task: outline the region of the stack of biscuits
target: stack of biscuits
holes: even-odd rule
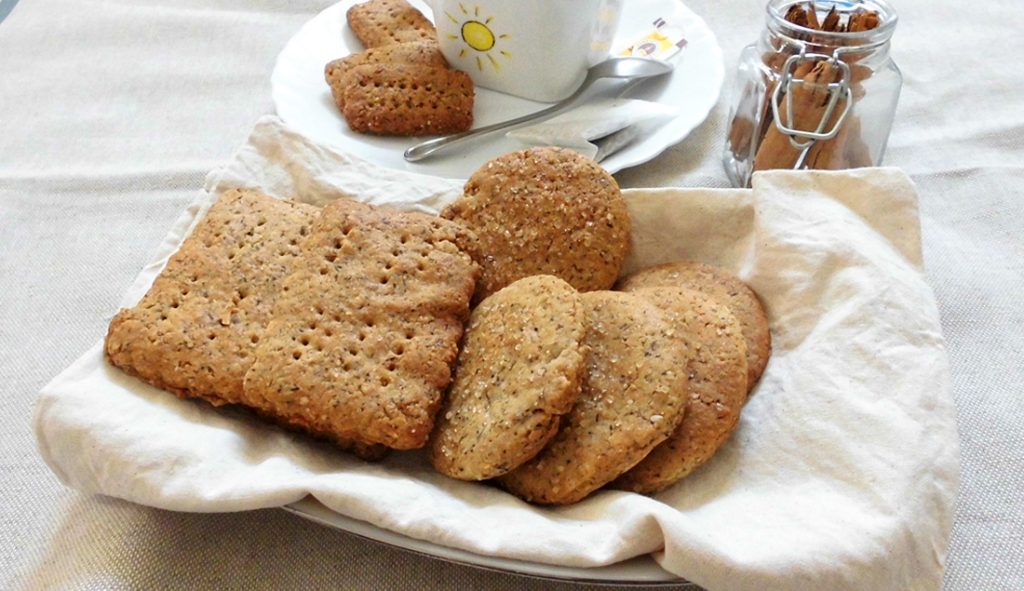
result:
[[[483,165],[466,183],[463,195],[437,216],[397,212],[340,198],[321,209],[248,190],[231,190],[220,196],[135,307],[121,311],[111,320],[104,352],[116,367],[181,397],[246,407],[278,424],[331,440],[366,459],[377,459],[387,451],[423,448],[437,471],[460,480],[493,481],[523,499],[540,504],[571,504],[604,487],[647,493],[659,492],[708,461],[732,434],[747,396],[759,379],[770,354],[770,337],[761,301],[744,283],[719,269],[693,262],[668,263],[618,279],[631,242],[629,213],[616,181],[595,162],[563,148],[535,148],[507,154]]]
[[[325,76],[335,102],[352,130],[361,133],[384,135],[416,136],[454,133],[469,130],[473,121],[474,87],[468,74],[449,68],[439,48],[435,28],[428,19],[404,0],[371,0],[352,7],[346,14],[349,26],[366,50],[331,62],[325,66]]]
[[[765,313],[756,295],[737,278],[707,265],[682,261],[643,270],[615,284],[630,245],[630,219],[615,179],[592,161],[566,149],[536,148],[505,155],[485,164],[468,180],[462,197],[444,210],[441,216],[459,222],[476,235],[475,254],[481,273],[453,382],[430,442],[429,458],[438,471],[462,480],[491,480],[527,501],[543,504],[573,504],[604,486],[649,494],[663,490],[708,461],[734,431],[748,394],[758,381],[770,354],[770,337]]]
[[[322,208],[276,199],[248,190],[231,190],[220,196],[135,307],[120,311],[111,322],[105,344],[106,355],[116,367],[184,398],[201,398],[215,405],[240,404],[275,422],[331,440],[365,458],[378,458],[388,449],[413,449],[426,443],[451,374],[479,269],[466,249],[472,238],[459,224],[424,214],[395,212],[341,199]]]

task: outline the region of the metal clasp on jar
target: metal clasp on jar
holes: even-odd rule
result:
[[[788,58],[782,68],[782,77],[773,92],[771,106],[774,123],[781,133],[788,135],[790,144],[800,152],[793,169],[801,169],[808,154],[815,142],[835,138],[852,107],[853,97],[851,86],[851,68],[841,58],[844,48],[836,48],[832,54],[808,53],[802,44],[799,53]],[[807,85],[819,85],[793,76],[800,64],[830,60],[840,73],[838,80],[826,84],[828,91],[828,102],[820,120],[814,130],[800,129],[793,128],[794,110],[791,90],[795,87]],[[830,129],[825,130],[841,98],[844,103],[843,110]],[[785,113],[787,121],[783,121],[780,105],[785,94],[786,106]]]

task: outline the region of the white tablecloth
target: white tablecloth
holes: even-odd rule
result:
[[[0,25],[0,401],[0,588],[320,588],[471,589],[568,588],[444,564],[368,543],[278,511],[209,515],[171,513],[81,494],[62,487],[42,463],[34,447],[29,420],[38,389],[103,334],[122,294],[210,170],[226,160],[260,115],[272,110],[268,82],[275,55],[300,24],[330,3],[214,0],[86,2],[22,0]],[[953,3],[903,0],[892,54],[905,72],[905,84],[886,162],[909,172],[920,190],[926,268],[938,298],[951,359],[961,435],[962,486],[946,577],[947,589],[1024,589],[1024,347],[1024,191],[1024,40],[1019,31],[1024,8],[1017,2]],[[623,186],[726,186],[719,160],[729,91],[712,115],[691,137],[652,162],[617,175]],[[690,1],[691,8],[706,18],[722,44],[729,72],[741,47],[755,38],[762,26],[762,0]]]

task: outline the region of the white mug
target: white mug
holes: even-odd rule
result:
[[[432,9],[441,50],[452,67],[467,72],[478,86],[542,102],[553,102],[567,97],[581,84],[589,67],[607,57],[619,20],[623,0],[427,0]]]

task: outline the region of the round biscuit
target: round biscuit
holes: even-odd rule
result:
[[[462,480],[481,480],[498,476],[518,466],[538,453],[557,431],[560,416],[568,412],[579,395],[584,367],[582,341],[584,333],[584,313],[579,294],[569,284],[555,277],[541,275],[519,280],[489,297],[473,310],[456,365],[454,381],[432,436],[429,452],[430,460],[439,472]]]
[[[634,292],[657,306],[667,321],[679,346],[692,353],[688,367],[689,391],[686,413],[680,426],[638,464],[609,485],[614,488],[649,494],[663,490],[708,461],[734,432],[747,394],[746,346],[739,323],[725,305],[702,293],[682,288],[644,288]]]
[[[694,262],[680,261],[644,269],[623,280],[619,288],[626,292],[649,287],[681,287],[701,292],[726,305],[740,323],[747,349],[748,394],[754,387],[763,373],[771,353],[771,338],[767,316],[759,298],[743,281],[725,271],[709,265]]]
[[[565,419],[562,429],[534,459],[498,479],[499,483],[512,493],[528,501],[543,504],[569,504],[580,500],[640,462],[652,449],[667,438],[683,420],[687,398],[686,351],[676,343],[658,309],[638,295],[618,292],[599,291],[582,294],[587,322],[584,344],[587,348],[586,372],[579,400]]]
[[[475,232],[481,244],[478,263],[483,267],[476,298],[481,299],[516,280],[530,275],[547,274],[558,276],[581,291],[608,289],[614,284],[630,247],[630,220],[625,201],[614,178],[594,161],[567,149],[543,147],[512,152],[487,162],[470,177],[464,188],[464,195],[442,211],[443,217],[461,222]]]

